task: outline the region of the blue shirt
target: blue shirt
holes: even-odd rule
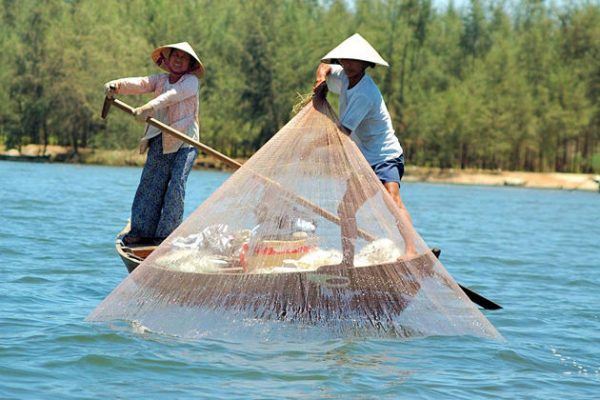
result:
[[[359,82],[352,88],[348,89],[349,81],[341,66],[332,65],[332,70],[327,79],[327,84],[330,91],[340,95],[339,106],[340,123],[351,131],[351,137],[371,166],[400,156],[404,152],[395,134],[390,116],[380,91],[369,75],[365,74]]]

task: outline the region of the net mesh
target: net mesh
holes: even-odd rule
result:
[[[483,337],[500,338],[499,333],[470,301],[398,209],[354,143],[337,128],[335,114],[327,102],[316,107],[312,103],[306,106],[216,191],[88,316],[91,321],[130,320],[154,331],[181,336],[217,335],[221,336],[247,334],[253,330],[265,337],[284,330],[307,335],[321,334],[331,337],[360,335],[405,337],[466,334]]]

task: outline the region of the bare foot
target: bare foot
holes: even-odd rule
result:
[[[414,249],[409,249],[402,255],[400,256],[395,260],[400,261],[406,261],[415,258],[419,255]]]

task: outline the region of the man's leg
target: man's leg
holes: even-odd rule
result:
[[[405,225],[398,223],[398,228],[403,236],[405,243],[405,256],[411,256],[416,254],[415,241],[415,234],[410,214],[404,204],[400,195],[400,185],[396,182],[385,182],[384,186],[392,198],[395,204],[399,209],[403,221],[409,222]]]
[[[343,257],[342,264],[349,266],[353,266],[356,240],[358,235],[358,228],[356,220],[356,213],[361,206],[366,202],[367,198],[364,194],[359,181],[353,173],[352,176],[348,179],[346,191],[338,208],[338,214],[340,218],[341,236],[342,251]]]
[[[164,239],[176,229],[182,221],[184,210],[184,204],[186,183],[196,157],[198,153],[198,149],[186,147],[179,149],[175,156],[171,169],[170,178],[164,198],[160,220],[156,229],[155,237],[159,239]]]
[[[132,206],[131,219],[131,228],[130,233],[123,239],[133,241],[143,238],[150,238],[154,237],[161,215],[161,210],[163,206],[163,198],[169,181],[170,173],[169,173],[171,162],[169,155],[162,155],[162,144],[161,137],[158,136],[151,139],[147,159],[143,169],[142,173]]]

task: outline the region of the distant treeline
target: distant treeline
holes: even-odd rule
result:
[[[288,121],[299,93],[309,94],[320,57],[351,34],[359,32],[375,46],[392,67],[369,70],[382,91],[409,163],[422,166],[600,173],[600,6],[597,1],[548,2],[541,0],[527,0],[514,2],[474,0],[459,8],[451,3],[445,8],[426,0],[193,0],[185,1],[161,0],[1,0],[0,5],[0,53],[3,57],[0,72],[0,139],[8,150],[32,143],[108,149],[134,148],[144,129],[116,109],[107,121],[100,119],[104,82],[118,77],[146,75],[160,71],[151,63],[150,53],[156,46],[185,40],[191,43],[206,66],[206,75],[201,85],[201,141],[233,157],[250,156]],[[147,96],[122,99],[133,105],[142,105]]]

